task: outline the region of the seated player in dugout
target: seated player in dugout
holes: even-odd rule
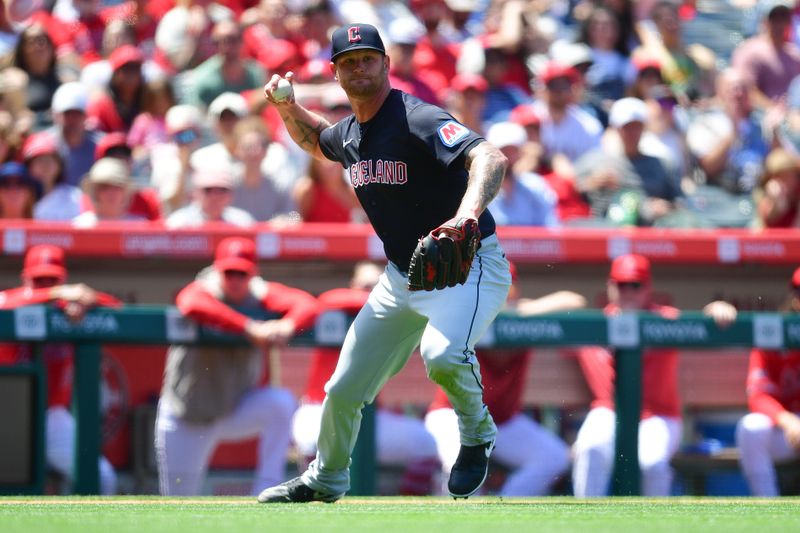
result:
[[[736,431],[736,443],[740,453],[740,464],[751,494],[760,497],[774,497],[780,495],[776,462],[800,457],[800,350],[767,350],[753,347],[750,354],[749,369],[746,383],[749,413],[739,421]],[[800,312],[800,267],[794,271],[790,282],[789,293],[780,311],[796,314]]]
[[[483,398],[497,426],[497,440],[492,460],[510,470],[498,492],[502,496],[545,496],[567,471],[570,463],[570,449],[562,439],[540,425],[523,411],[522,401],[533,350],[527,347],[515,348],[479,348],[476,352],[483,380]],[[456,414],[442,389],[438,387],[425,419],[425,425],[436,440],[444,478],[448,478],[459,451],[459,444]],[[585,308],[587,299],[576,293],[562,290],[536,298],[520,298],[517,283],[517,269],[511,262],[512,283],[505,309],[526,316]]]
[[[438,467],[436,443],[420,418],[392,411],[379,406],[376,412],[376,458],[379,465],[404,466],[404,472],[397,491],[403,495],[426,495],[431,493],[433,476]],[[293,437],[299,453],[306,458],[306,464],[315,458],[322,414],[322,404],[325,397],[324,387],[336,368],[339,357],[340,347],[317,347],[313,351],[306,388],[293,420]],[[366,304],[370,292],[379,281],[384,267],[370,262],[361,262],[356,265],[349,287],[332,289],[319,295],[320,311],[340,311],[354,315]]]
[[[113,296],[95,290],[84,284],[66,284],[67,272],[64,250],[56,246],[44,244],[31,247],[25,255],[21,276],[22,286],[0,292],[0,309],[14,309],[29,305],[50,303],[62,311],[69,320],[79,323],[90,308],[97,306],[119,307],[122,303]],[[75,423],[71,410],[75,350],[73,344],[61,342],[47,342],[42,345],[41,352],[46,371],[47,393],[47,405],[45,425],[45,454],[48,467],[65,477],[67,481],[74,479],[75,437]],[[30,362],[34,358],[35,348],[32,343],[0,343],[0,365],[10,365]],[[104,456],[99,461],[100,489],[102,494],[111,495],[116,493],[117,480],[114,468]]]
[[[246,336],[250,343],[246,346],[209,346],[176,344],[169,347],[156,422],[155,444],[161,495],[199,495],[214,450],[221,441],[239,441],[258,436],[257,466],[252,488],[254,494],[285,479],[287,454],[290,444],[291,419],[296,407],[295,398],[288,389],[278,386],[260,386],[266,372],[264,348],[284,345],[300,331],[312,325],[317,315],[317,301],[304,291],[264,279],[258,275],[255,244],[250,238],[228,237],[217,246],[213,265],[204,269],[177,295],[176,305],[184,316],[204,326]],[[253,317],[273,313],[280,318],[261,320]]]
[[[681,405],[678,383],[678,351],[673,348],[651,348],[644,351],[642,371],[642,405],[638,436],[639,462],[642,476],[641,493],[646,496],[668,496],[671,492],[673,475],[670,465],[671,458],[677,452],[682,436]],[[614,463],[616,416],[614,409],[614,352],[607,347],[587,346],[577,349],[578,360],[593,399],[590,410],[579,430],[573,448],[573,490],[576,497],[607,496]],[[628,311],[649,311],[667,319],[678,319],[680,311],[673,307],[659,305],[654,302],[650,261],[642,255],[626,254],[613,260],[607,284],[608,303],[603,312],[608,316]],[[736,320],[737,312],[732,305],[723,301],[714,301],[704,306],[703,313],[713,318],[719,327],[726,327]]]

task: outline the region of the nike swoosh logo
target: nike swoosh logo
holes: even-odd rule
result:
[[[343,148],[347,146],[348,144],[352,142],[353,139],[349,139],[345,141],[343,141]]]

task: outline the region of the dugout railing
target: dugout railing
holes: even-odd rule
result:
[[[612,347],[616,354],[617,439],[612,494],[617,495],[639,495],[638,426],[641,398],[641,354],[645,346],[706,349],[755,346],[770,349],[800,348],[800,317],[775,313],[741,313],[736,322],[726,329],[719,329],[712,320],[696,312],[685,312],[678,319],[669,320],[647,313],[627,313],[608,318],[598,311],[579,311],[532,317],[522,317],[507,313],[500,314],[479,344],[488,347],[604,345]],[[73,408],[76,419],[76,464],[73,491],[78,494],[97,494],[99,490],[98,458],[100,453],[100,376],[101,344],[162,345],[176,343],[231,345],[246,342],[242,338],[201,327],[183,317],[175,307],[130,305],[120,309],[94,309],[79,323],[71,323],[54,307],[36,305],[0,312],[0,342],[73,342],[76,348]],[[32,364],[1,368],[3,376],[24,374],[34,377],[38,388],[34,396],[37,413],[34,431],[37,462],[29,484],[0,487],[0,493],[41,493],[43,486],[44,445],[43,439],[45,375],[39,357]],[[372,495],[375,489],[374,421],[372,407],[367,406],[353,460],[351,494]],[[297,346],[340,346],[351,318],[337,311],[320,315],[314,328],[292,341]]]

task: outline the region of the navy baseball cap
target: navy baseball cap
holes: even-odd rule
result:
[[[376,28],[370,24],[354,23],[337,28],[332,35],[332,48],[331,61],[335,61],[336,57],[342,54],[353,50],[364,49],[370,49],[378,51],[385,55],[385,49],[384,44]]]

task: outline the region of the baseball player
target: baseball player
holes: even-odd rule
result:
[[[800,456],[800,350],[773,351],[753,348],[751,352],[747,382],[747,393],[750,412],[739,421],[736,431],[736,441],[740,454],[740,464],[752,495],[766,497],[780,496],[774,462]],[[791,281],[791,293],[784,310],[793,313],[800,313],[800,267],[793,274]]]
[[[376,440],[377,462],[382,465],[402,465],[406,467],[400,483],[399,492],[404,495],[426,495],[431,493],[433,475],[438,466],[436,443],[421,419],[378,407],[376,414]],[[334,372],[339,356],[339,348],[317,347],[313,353],[306,389],[293,419],[293,438],[298,451],[310,461],[317,452],[316,446],[319,435],[323,401],[325,397],[324,386]],[[375,263],[363,262],[356,265],[349,288],[336,288],[320,294],[318,298],[322,311],[342,311],[349,314],[356,314],[366,303],[370,292],[377,283],[383,268]]]
[[[522,398],[532,353],[529,348],[479,349],[477,353],[484,384],[484,400],[497,426],[497,440],[492,459],[512,470],[499,492],[503,496],[537,496],[547,494],[551,487],[568,468],[570,461],[569,447],[558,437],[542,427],[530,417],[522,412]],[[436,440],[444,474],[448,475],[459,451],[457,416],[442,389],[438,388],[425,419],[425,425]],[[528,316],[586,307],[585,298],[575,293],[560,291],[535,299],[517,299],[516,285],[512,284],[506,308]],[[512,279],[516,280],[515,269],[512,264]]]
[[[157,412],[155,442],[161,494],[166,495],[198,495],[212,454],[220,441],[235,441],[259,435],[257,470],[253,485],[254,493],[285,478],[285,463],[290,440],[291,418],[296,407],[294,396],[284,388],[257,386],[264,370],[262,347],[285,344],[299,330],[312,324],[317,314],[317,301],[306,292],[274,282],[268,282],[257,275],[255,244],[251,239],[232,237],[221,240],[216,250],[213,266],[200,272],[195,280],[179,292],[175,303],[182,314],[201,324],[222,330],[246,335],[254,346],[237,347],[172,345],[168,351],[162,391]],[[266,312],[277,313],[281,318],[265,321],[248,318]]]
[[[678,351],[671,348],[652,348],[644,351],[642,371],[642,405],[638,444],[643,496],[669,496],[673,475],[669,462],[679,446],[682,432],[680,400],[678,390]],[[614,358],[609,349],[602,347],[585,347],[578,350],[578,359],[593,398],[591,408],[579,430],[573,448],[573,487],[575,496],[582,497],[604,496],[607,492],[614,461],[616,415],[614,411]],[[655,304],[652,300],[651,272],[649,260],[641,255],[627,254],[616,258],[612,263],[607,288],[609,303],[603,311],[609,316],[624,311],[650,311],[670,320],[678,317],[679,312],[676,308]],[[725,327],[736,318],[736,309],[726,302],[716,301],[704,307],[704,313],[712,317],[720,327]]]
[[[118,306],[122,303],[112,296],[94,290],[83,284],[64,284],[67,277],[64,249],[51,245],[36,245],[27,250],[21,275],[23,286],[0,292],[0,309],[13,309],[33,304],[54,303],[71,321],[80,321],[89,308],[96,305],[107,306]],[[48,466],[68,479],[73,479],[75,450],[75,422],[70,410],[72,397],[74,346],[69,343],[46,343],[43,347],[43,357],[46,370],[47,394],[47,405],[45,426],[46,458]],[[34,355],[32,344],[4,343],[0,345],[0,364],[13,364],[30,361]],[[113,467],[104,456],[99,461],[100,487],[102,494],[110,495],[116,493],[116,474]]]
[[[482,399],[482,383],[473,347],[505,302],[510,280],[508,264],[496,238],[493,218],[486,208],[499,189],[507,163],[502,153],[441,109],[391,87],[388,79],[389,59],[377,30],[372,25],[356,23],[337,28],[332,35],[331,71],[347,95],[354,113],[333,125],[297,104],[292,93],[283,89],[294,77],[274,75],[265,87],[265,97],[276,106],[293,140],[313,156],[341,162],[390,262],[347,334],[336,369],[326,386],[317,456],[303,475],[259,494],[259,502],[337,501],[350,487],[349,466],[364,404],[372,401],[388,379],[403,367],[418,343],[430,379],[443,387],[459,416],[461,450],[451,472],[448,490],[455,497],[469,497],[484,483],[497,429]]]

